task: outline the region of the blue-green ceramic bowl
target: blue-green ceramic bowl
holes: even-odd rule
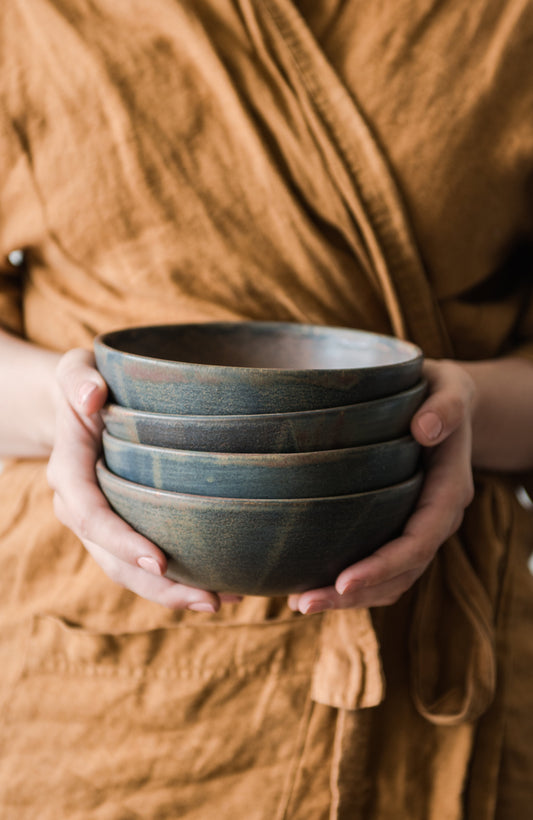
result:
[[[212,414],[222,415],[293,412],[346,405],[392,395],[412,387],[420,380],[423,358],[420,349],[413,344],[391,337],[351,329],[286,323],[254,322],[211,322],[207,323],[128,328],[100,335],[94,344],[97,366],[110,388],[112,401],[124,406],[149,412],[196,415]]]
[[[220,453],[162,448],[128,442],[114,437],[104,431],[103,446],[106,465],[113,473],[133,482],[158,489],[182,493],[212,496],[242,498],[303,498],[350,494],[376,489],[408,479],[417,471],[421,446],[410,436],[386,442],[341,449],[303,453]]]
[[[343,569],[368,555],[400,533],[417,500],[423,480],[421,472],[403,483],[371,492],[326,498],[267,500],[221,498],[174,493],[145,487],[117,477],[100,461],[97,465],[97,476],[103,492],[112,508],[135,529],[160,547],[171,559],[168,575],[176,580],[197,587],[222,592],[256,595],[283,595],[332,584]]]
[[[101,413],[107,430],[117,438],[142,444],[164,447],[212,452],[263,453],[288,452],[306,452],[350,447],[398,438],[408,433],[411,419],[426,395],[428,385],[422,380],[413,387],[392,396],[340,407],[288,413],[251,414],[245,415],[188,415],[159,414],[108,404]]]

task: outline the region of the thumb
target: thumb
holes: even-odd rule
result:
[[[69,351],[60,359],[56,372],[57,381],[60,389],[73,409],[78,413],[89,416],[101,410],[107,400],[108,388],[103,378],[96,368],[94,356],[91,352],[81,348],[77,348]]]
[[[428,381],[430,389],[430,395],[414,415],[411,424],[411,434],[423,446],[430,447],[441,443],[460,427],[470,415],[474,393],[474,384],[472,378],[461,366],[453,362],[428,360],[424,367],[424,374]]]

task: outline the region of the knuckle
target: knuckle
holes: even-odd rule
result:
[[[464,511],[462,510],[457,512],[455,516],[452,520],[450,528],[450,535],[458,531],[463,521],[464,515]]]
[[[474,380],[470,374],[462,367],[460,367],[460,370],[462,378],[464,391],[464,399],[465,403],[469,408],[473,403],[475,398],[476,390],[476,386]]]
[[[467,403],[464,396],[456,393],[450,395],[447,402],[447,413],[451,424],[455,425],[461,422],[465,416],[467,408]]]
[[[94,358],[90,352],[82,348],[76,348],[65,353],[58,363],[56,370],[56,380],[61,391],[71,406],[75,406],[79,398],[79,391],[83,384],[87,381],[90,370],[94,369]]]
[[[425,541],[420,540],[416,540],[413,544],[411,551],[411,556],[412,564],[418,567],[425,567],[430,561],[434,554],[433,545]]]
[[[68,383],[70,375],[76,363],[76,350],[68,350],[60,359],[57,365],[55,373],[57,382],[63,390]]]
[[[53,496],[53,507],[54,513],[56,517],[60,522],[66,526],[68,526],[67,522],[68,518],[66,513],[66,509],[62,499],[56,491]]]
[[[107,564],[104,570],[109,579],[116,585],[125,588],[126,586],[123,569],[120,566],[117,560],[110,560]]]
[[[474,498],[474,485],[471,477],[460,484],[456,484],[455,493],[451,500],[453,502],[450,506],[456,510],[456,514],[462,519],[465,510],[472,502]]]
[[[388,574],[387,570],[388,562],[379,552],[373,554],[372,568],[367,580],[367,584],[370,586],[374,586],[380,584],[387,578]]]
[[[127,569],[119,558],[105,548],[93,541],[88,539],[85,540],[81,539],[85,548],[105,574],[113,583],[123,588],[127,588]]]
[[[46,467],[46,479],[48,484],[51,489],[56,490],[57,488],[57,475],[56,462],[53,455],[52,455],[49,460]]]
[[[460,509],[462,512],[473,501],[475,492],[474,484],[471,469],[469,468],[461,471],[462,475],[455,474],[453,481],[449,480],[447,490],[447,496],[450,507]]]
[[[389,593],[384,597],[383,602],[383,606],[391,606],[397,603],[403,595],[405,591],[404,589]]]
[[[389,606],[397,603],[422,573],[416,570],[410,570],[412,571],[405,572],[397,581],[394,587],[388,591],[384,598],[385,602],[385,605]]]
[[[92,529],[90,517],[84,512],[77,510],[74,515],[74,530],[81,540],[91,540],[90,538]]]
[[[465,509],[473,502],[475,494],[475,490],[474,483],[472,476],[470,475],[464,490],[463,503],[463,508]]]
[[[81,347],[77,347],[69,350],[61,357],[57,365],[56,372],[59,378],[62,378],[69,374],[72,370],[84,365],[90,365],[94,359],[88,351]]]

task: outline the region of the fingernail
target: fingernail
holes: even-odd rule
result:
[[[139,567],[148,572],[155,575],[161,576],[162,572],[161,568],[157,561],[153,557],[147,556],[142,556],[137,559],[137,563]]]
[[[314,614],[326,610],[332,609],[333,605],[331,601],[327,600],[316,600],[310,602],[304,609],[304,614]]]
[[[215,613],[216,610],[213,604],[206,602],[194,602],[190,604],[186,607],[190,610],[197,612]]]
[[[98,390],[98,386],[94,383],[88,382],[82,385],[79,390],[78,395],[78,401],[80,405],[84,405],[94,393]]]
[[[338,588],[339,595],[345,595],[353,592],[358,590],[362,588],[366,585],[364,580],[360,579],[352,579],[346,583],[342,586]]]
[[[432,412],[427,412],[419,418],[418,423],[422,431],[430,441],[438,438],[442,431],[443,425],[441,420],[438,415]]]

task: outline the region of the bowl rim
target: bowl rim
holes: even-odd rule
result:
[[[212,321],[156,324],[122,327],[100,333],[94,338],[93,348],[120,355],[124,360],[138,362],[164,364],[165,368],[178,368],[185,372],[201,367],[205,373],[233,372],[237,373],[280,374],[294,376],[306,374],[351,373],[377,372],[395,369],[409,368],[422,360],[424,356],[422,349],[413,342],[390,335],[351,327],[289,322],[244,320]],[[249,327],[256,327],[265,330],[285,330],[289,332],[304,331],[317,334],[321,332],[333,331],[346,334],[353,334],[370,339],[380,340],[389,344],[393,343],[412,355],[400,360],[382,364],[348,367],[296,368],[262,367],[243,365],[208,364],[183,360],[168,359],[125,351],[112,344],[112,338],[128,332],[144,332],[152,330],[165,330],[178,327],[183,329],[205,327],[227,329]]]
[[[358,498],[362,500],[381,494],[385,495],[397,491],[406,490],[422,486],[424,473],[423,469],[419,469],[409,478],[401,482],[374,490],[348,494],[328,496],[285,498],[275,499],[226,497],[218,496],[208,496],[157,489],[133,482],[116,475],[106,467],[103,458],[99,458],[95,466],[96,474],[102,473],[108,483],[121,487],[131,487],[137,494],[140,490],[146,498],[163,499],[169,502],[179,502],[192,504],[199,508],[208,506],[212,508],[218,506],[227,508],[236,507],[252,507],[256,509],[260,506],[270,509],[280,508],[284,506],[303,507],[323,503],[333,503],[346,504]]]
[[[147,444],[121,439],[104,429],[102,433],[102,441],[105,448],[107,442],[123,451],[132,451],[147,455],[155,451],[155,455],[165,453],[178,458],[191,458],[196,461],[201,462],[217,461],[222,465],[226,462],[245,462],[240,466],[281,466],[298,466],[299,461],[305,464],[311,459],[317,462],[325,463],[366,451],[395,451],[399,449],[411,449],[422,447],[410,433],[391,439],[365,444],[319,450],[288,452],[245,452],[209,451],[194,449],[177,448]]]
[[[342,413],[362,413],[387,404],[394,404],[398,401],[411,399],[418,395],[423,396],[428,392],[428,380],[422,377],[416,384],[404,390],[378,398],[346,405],[339,405],[320,408],[272,413],[242,414],[191,414],[167,413],[136,409],[110,401],[106,403],[100,412],[103,416],[110,415],[118,417],[159,421],[165,420],[165,424],[171,424],[173,420],[183,420],[190,423],[200,423],[208,425],[217,424],[238,424],[248,420],[260,423],[264,421],[274,424],[278,421],[284,420],[291,421],[301,417],[312,419],[321,416],[332,416]]]

